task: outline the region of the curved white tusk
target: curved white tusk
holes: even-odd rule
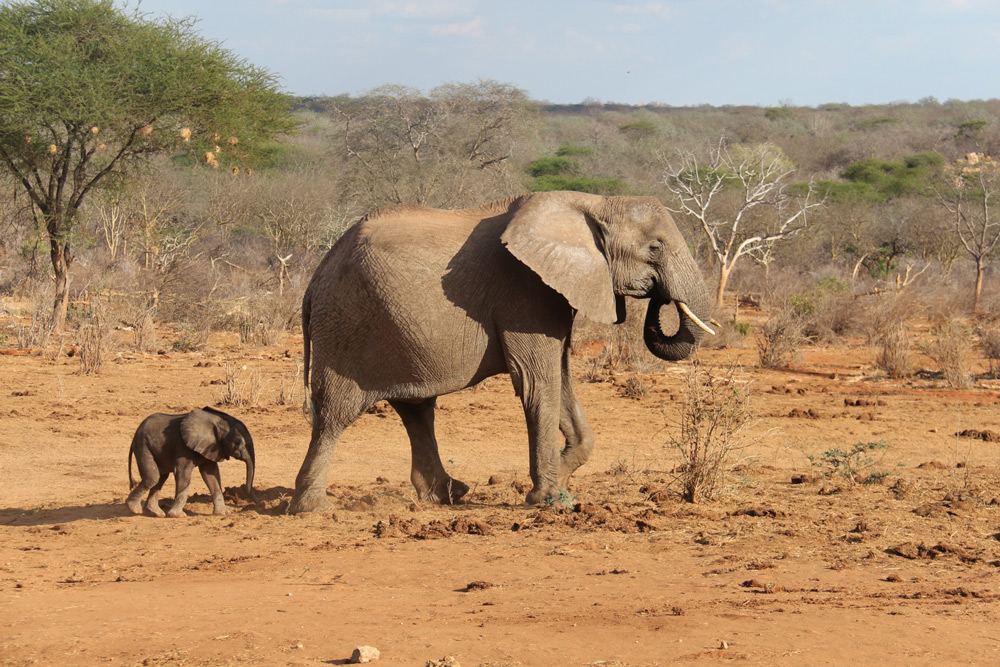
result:
[[[676,303],[679,310],[680,310],[692,320],[697,326],[713,336],[716,335],[716,332],[699,319],[689,308],[684,302],[678,301]]]

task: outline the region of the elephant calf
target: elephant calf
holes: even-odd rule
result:
[[[144,506],[153,514],[161,517],[165,515],[158,502],[159,491],[172,471],[175,476],[176,490],[173,504],[165,514],[172,517],[185,516],[183,508],[187,501],[192,469],[197,466],[211,494],[214,507],[213,514],[226,514],[218,463],[231,457],[246,462],[246,489],[253,502],[259,501],[253,489],[255,469],[255,457],[253,441],[247,428],[241,421],[227,414],[209,407],[205,407],[186,414],[176,415],[157,413],[149,416],[139,426],[132,440],[128,465],[130,486],[134,486],[125,502],[129,510],[137,515],[142,513],[142,494],[150,491]],[[135,456],[141,480],[136,486],[132,475],[132,459]]]

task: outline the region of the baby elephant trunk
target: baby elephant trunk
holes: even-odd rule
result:
[[[254,490],[253,484],[255,473],[255,454],[252,440],[248,440],[244,450],[239,457],[246,465],[246,490],[251,500],[256,503],[259,499]]]

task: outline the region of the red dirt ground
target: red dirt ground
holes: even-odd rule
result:
[[[623,397],[624,375],[584,382],[585,359],[577,364],[578,390],[599,439],[595,456],[576,476],[566,507],[524,506],[527,451],[522,411],[505,376],[439,400],[438,433],[446,468],[474,488],[464,505],[445,507],[417,503],[409,483],[409,451],[403,428],[391,409],[366,415],[346,432],[331,466],[332,512],[297,517],[283,513],[309,438],[298,386],[291,405],[277,405],[280,388],[293,386],[300,339],[289,335],[279,348],[246,349],[219,338],[203,353],[118,354],[99,376],[78,375],[79,360],[48,351],[0,356],[0,665],[344,665],[357,645],[376,646],[385,665],[423,665],[450,655],[463,665],[660,665],[707,660],[772,665],[883,664],[1000,665],[1000,443],[954,435],[966,429],[1000,431],[999,383],[985,380],[960,393],[931,378],[901,382],[873,379],[871,351],[861,345],[806,349],[789,370],[760,371],[753,349],[701,351],[701,363],[718,371],[739,356],[752,387],[758,441],[748,450],[720,500],[693,505],[680,501],[676,480],[679,457],[669,442],[679,415],[689,363],[666,365],[644,376],[645,397]],[[231,460],[221,466],[231,514],[216,518],[200,478],[185,520],[130,515],[125,509],[127,449],[136,425],[152,411],[182,412],[221,401],[226,362],[260,371],[262,391],[255,408],[223,408],[246,421],[257,442],[259,505],[250,504],[237,494],[243,466]],[[881,484],[856,484],[817,465],[823,452],[871,440],[887,443],[875,466],[887,476]]]

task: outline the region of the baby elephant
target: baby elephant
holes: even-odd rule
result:
[[[157,413],[146,418],[137,429],[131,444],[128,467],[130,487],[133,483],[131,460],[135,456],[141,480],[131,491],[126,501],[128,509],[135,514],[142,514],[141,496],[148,490],[145,506],[152,514],[162,517],[164,513],[158,503],[159,492],[172,471],[175,476],[176,489],[173,505],[165,514],[172,517],[185,516],[183,508],[187,500],[192,468],[197,466],[211,494],[214,507],[214,514],[226,514],[218,462],[233,457],[246,463],[246,489],[254,502],[259,501],[253,489],[255,462],[253,442],[248,430],[241,421],[227,414],[206,406],[186,414],[176,415]]]

